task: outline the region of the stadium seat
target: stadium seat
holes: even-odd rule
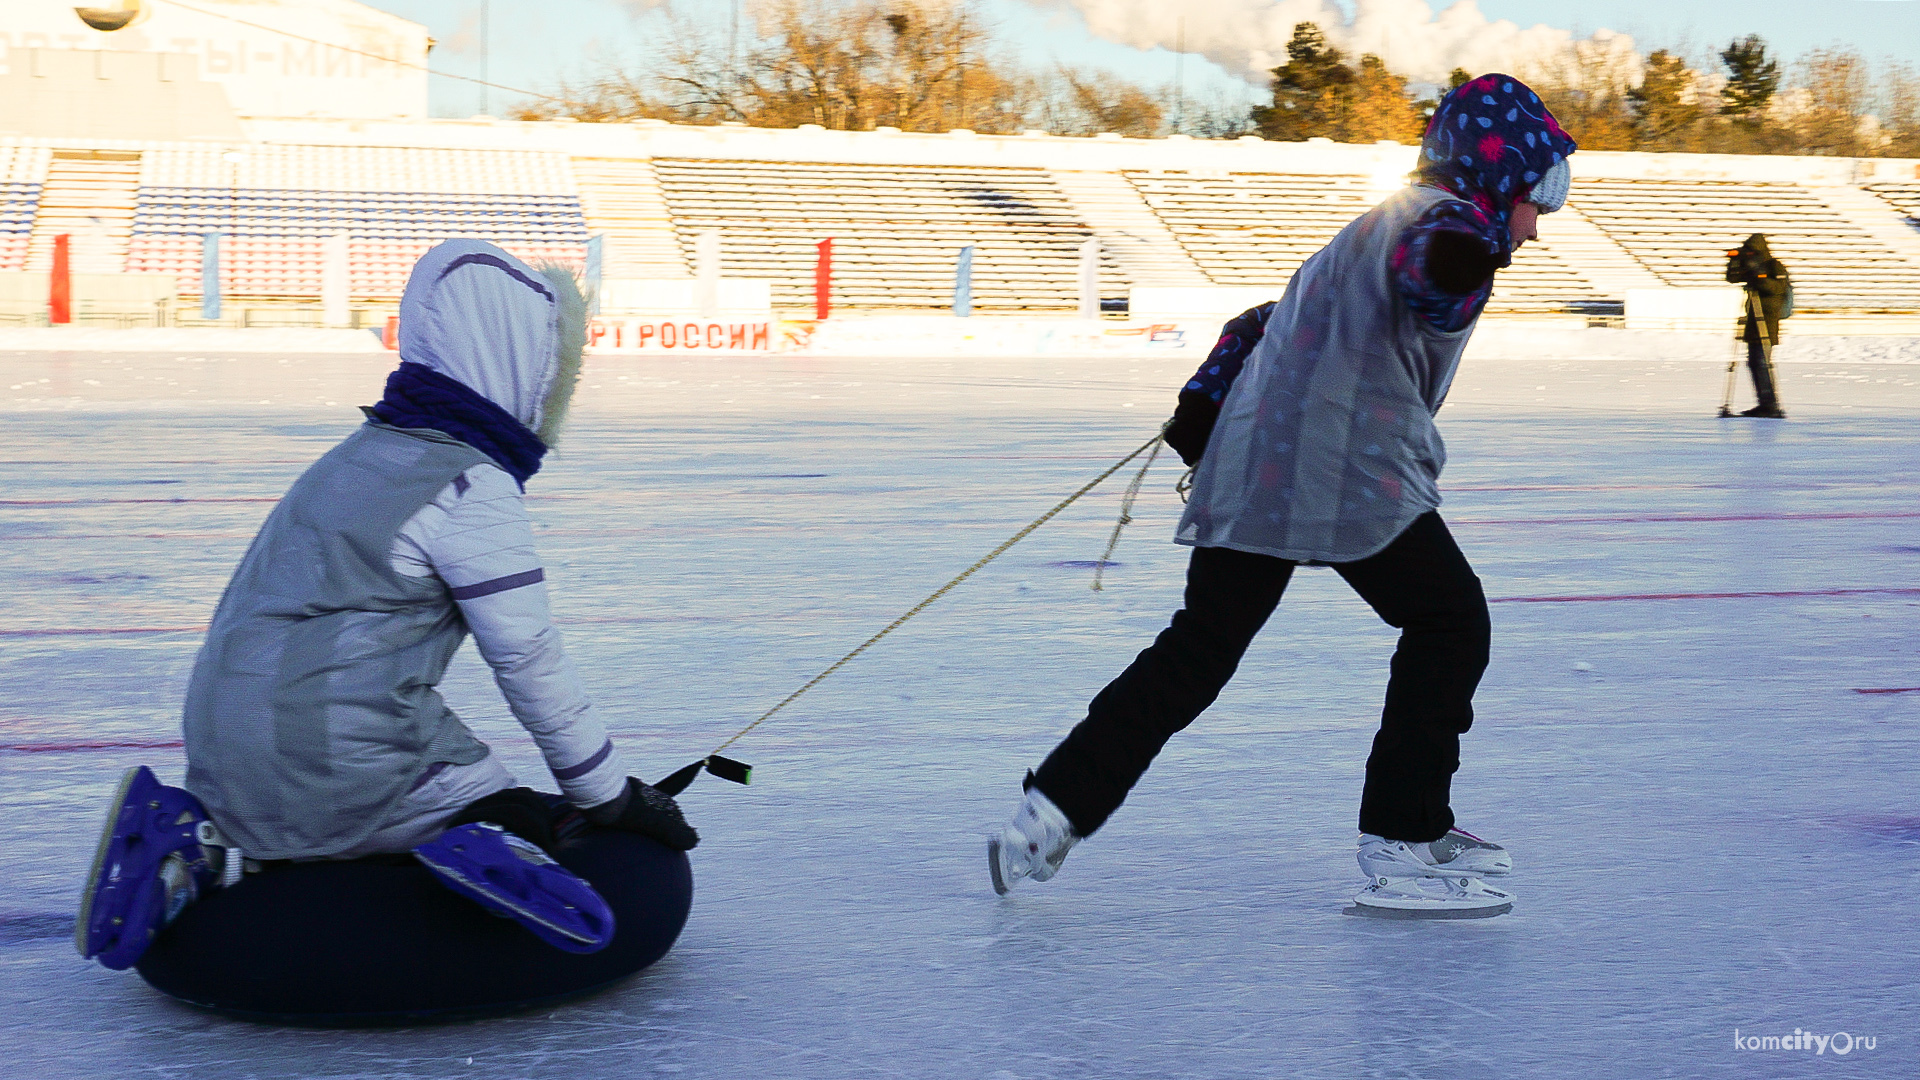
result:
[[[1386,195],[1361,175],[1154,172],[1125,173],[1200,268],[1218,285],[1273,287],[1277,296],[1299,265],[1333,238],[1348,223]],[[1606,307],[1605,298],[1554,253],[1549,242],[1527,245],[1516,257],[1512,268],[1499,276],[1488,310],[1494,312],[1594,311]]]
[[[398,298],[414,261],[436,242],[456,237],[485,238],[530,261],[551,261],[579,269],[587,236],[578,194],[563,156],[537,153],[326,146],[159,148],[146,153],[127,262],[128,271],[173,273],[183,294],[198,294],[202,235],[222,233],[223,295],[314,297],[320,292],[324,239],[339,232],[349,233],[349,291],[356,300]]]
[[[971,284],[973,309],[993,313],[1063,313],[1077,309],[1079,246],[1092,235],[1044,169],[654,159],[654,168],[690,266],[696,235],[709,228],[721,232],[721,272],[728,277],[770,279],[775,304],[799,308],[812,305],[818,240],[833,238],[835,309],[942,309],[951,306],[958,251],[969,242],[975,245]],[[1129,285],[1111,259],[1102,258],[1101,294],[1122,296]]]
[[[1813,190],[1792,183],[1622,179],[1582,180],[1575,185],[1572,198],[1586,215],[1646,267],[1674,287],[1724,286],[1725,254],[1755,232],[1767,234],[1772,252],[1787,265],[1794,282],[1798,310],[1913,310],[1920,295],[1920,268],[1851,224],[1821,201]],[[1878,185],[1881,195],[1897,206],[1903,187],[1920,193],[1920,185]]]
[[[31,232],[40,202],[51,154],[48,148],[0,144],[0,273],[25,270]]]

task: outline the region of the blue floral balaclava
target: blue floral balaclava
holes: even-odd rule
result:
[[[1489,220],[1492,242],[1500,253],[1510,253],[1512,246],[1508,222],[1514,202],[1523,201],[1550,172],[1560,200],[1564,198],[1565,161],[1577,148],[1535,92],[1515,77],[1493,72],[1467,82],[1443,99],[1431,119],[1423,139],[1421,161],[1416,171],[1418,182],[1444,189],[1474,204]],[[1543,208],[1558,209],[1558,200]]]

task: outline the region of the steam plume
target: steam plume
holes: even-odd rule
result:
[[[1390,68],[1419,82],[1442,83],[1456,66],[1475,74],[1501,69],[1521,74],[1535,65],[1554,62],[1577,45],[1571,32],[1539,24],[1524,29],[1509,20],[1489,20],[1472,0],[1459,0],[1436,15],[1427,0],[1357,0],[1351,19],[1333,0],[1211,0],[1204,4],[1168,3],[1164,0],[1028,0],[1041,7],[1068,7],[1080,13],[1096,36],[1140,48],[1175,47],[1179,17],[1184,14],[1186,48],[1255,83],[1265,84],[1272,68],[1286,63],[1286,46],[1297,23],[1314,21],[1334,44],[1353,57],[1367,52],[1381,56]],[[1602,29],[1589,40],[1608,52],[1632,48],[1630,39]]]

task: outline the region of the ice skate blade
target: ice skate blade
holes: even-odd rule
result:
[[[1342,910],[1345,915],[1378,919],[1412,921],[1463,920],[1489,918],[1508,913],[1512,910],[1512,903],[1508,902],[1494,907],[1469,909],[1449,908],[1414,909],[1375,907],[1357,904],[1353,904]]]
[[[1001,843],[997,836],[989,836],[987,843],[988,866],[993,887],[998,896],[1007,896],[1010,891],[1009,883],[1005,881],[1002,874],[1000,853]]]
[[[129,792],[142,767],[137,766],[125,770],[114,794],[97,846],[96,852],[82,892],[75,930],[75,946],[83,958],[91,958],[94,954],[89,948],[89,929],[93,908],[112,840]]]
[[[583,954],[598,952],[610,943],[615,931],[614,916],[602,897],[587,883],[542,854],[532,845],[496,826],[482,823],[458,826],[413,849],[413,857],[433,873],[445,887],[474,901],[493,913],[512,918],[544,941],[564,951]]]
[[[1451,879],[1460,881],[1511,876],[1511,871],[1506,869],[1455,869],[1422,864],[1392,864],[1387,869],[1393,873],[1374,872],[1368,876],[1430,877]],[[1363,866],[1363,873],[1368,872]]]

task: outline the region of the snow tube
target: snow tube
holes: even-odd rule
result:
[[[592,954],[569,954],[542,942],[529,931],[448,890],[410,856],[283,864],[246,876],[232,887],[214,890],[189,907],[162,933],[135,966],[151,986],[183,1002],[243,1019],[294,1025],[333,1027],[378,1026],[473,1018],[535,1008],[595,992],[634,975],[669,951],[691,910],[692,878],[687,856],[641,835],[591,828],[556,852],[557,861],[595,886],[615,914],[616,930],[610,945]]]

